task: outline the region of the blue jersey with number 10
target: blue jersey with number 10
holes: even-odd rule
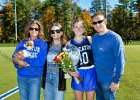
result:
[[[73,38],[71,41],[71,44],[75,45],[79,50],[80,52],[80,56],[81,54],[80,60],[77,67],[79,68],[82,67],[88,67],[92,65],[93,65],[93,59],[92,55],[91,44],[88,39],[87,37],[84,37],[81,43],[76,42]]]

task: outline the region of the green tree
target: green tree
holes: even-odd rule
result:
[[[71,26],[72,12],[73,14],[72,9],[72,4],[71,0],[63,0],[62,7],[62,21],[63,29],[68,38],[68,40],[71,36]]]
[[[135,21],[134,30],[136,33],[137,40],[138,38],[140,41],[140,26],[139,28],[140,24],[140,0],[136,0],[136,4],[135,2],[136,6],[136,8],[138,13],[135,17]]]
[[[26,3],[29,8],[30,6],[30,12],[32,16],[32,18],[39,19],[40,16],[42,12],[41,7],[42,9],[42,4],[40,0],[26,0]]]
[[[126,45],[130,40],[135,38],[135,34],[133,30],[134,23],[133,25],[134,22],[133,19],[130,19],[130,14],[129,10],[125,9],[122,5],[118,5],[118,7],[116,7],[116,8],[112,10],[112,26],[114,27],[112,27],[114,31],[115,31],[122,36],[122,37],[125,42]]]
[[[73,0],[63,0],[62,10],[63,14],[62,12],[63,16],[62,14],[63,20],[62,21],[64,29],[64,31],[66,34],[68,38],[69,39],[73,37],[72,27],[73,21],[75,18],[81,16],[81,12],[82,12],[81,8],[77,5],[76,0],[74,3]]]
[[[27,0],[16,0],[16,5],[17,19],[17,30],[18,40],[19,42],[22,38],[23,39],[24,34],[24,30],[25,26],[29,20],[31,20],[32,17],[30,11],[30,7],[29,7],[27,2],[25,1]],[[13,0],[12,1],[11,3],[13,4],[13,7],[15,7],[15,1]]]
[[[2,37],[5,42],[9,42],[9,36],[14,36],[14,19],[13,8],[11,4],[6,4],[2,10],[2,14],[3,13],[1,16],[2,22],[2,28],[3,34],[2,32]]]
[[[43,9],[42,18],[43,24],[45,27],[45,33],[48,37],[50,27],[53,22],[55,21],[56,22],[60,22],[58,23],[62,24],[64,32],[65,32],[69,39],[71,36],[71,24],[74,18],[76,18],[73,16],[78,16],[81,10],[79,6],[74,2],[71,1],[73,0],[45,0],[43,3],[42,11]],[[45,17],[48,13],[49,10],[51,16],[53,16],[53,18],[49,20],[46,20],[50,18]],[[44,25],[45,24],[47,25]]]
[[[25,26],[27,23],[28,22],[33,19],[39,19],[40,15],[42,11],[41,12],[42,4],[40,1],[41,0],[16,0],[17,17],[17,27],[18,31],[17,29],[18,37],[18,41],[22,39],[24,35],[24,32],[23,34]],[[13,0],[12,1],[13,6],[15,6],[15,1]]]
[[[136,31],[138,27],[136,27],[140,25],[139,22],[139,18],[138,20],[136,12],[139,11],[137,9],[138,1],[140,0],[119,0],[119,3],[123,5],[119,5],[122,6],[124,10],[123,11],[123,12],[127,11],[129,13],[127,14],[123,13],[122,16],[123,14],[122,18],[123,16],[123,23],[122,21],[123,25],[123,30],[124,28],[123,33],[125,32],[128,34],[125,34],[125,38],[127,41],[131,39],[135,39],[136,38],[136,34],[137,32]]]
[[[140,17],[140,0],[135,1],[137,2],[137,7],[139,14],[139,19]]]
[[[102,1],[100,0],[93,0],[91,4],[90,12],[94,14],[95,13],[99,11],[103,11],[102,8]]]
[[[107,1],[108,0],[93,0],[91,3],[91,5],[90,12],[94,14],[94,13],[99,12],[105,12],[106,16],[111,13],[111,7]]]

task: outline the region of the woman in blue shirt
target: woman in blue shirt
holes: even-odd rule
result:
[[[47,44],[42,37],[44,36],[43,31],[43,29],[39,21],[35,20],[33,20],[29,22],[25,28],[25,34],[26,38],[18,43],[18,44],[12,56],[14,65],[17,69],[17,75],[18,73],[17,79],[20,95],[20,99],[23,100],[40,100],[40,93],[41,81],[41,77],[43,73],[43,70],[46,57],[47,53],[46,55],[47,48]]]

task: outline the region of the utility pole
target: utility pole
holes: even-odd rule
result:
[[[16,0],[15,1],[15,38],[17,42],[17,18],[16,5]]]
[[[105,0],[105,15],[107,19],[107,0]]]
[[[125,17],[124,19],[125,14],[124,16],[125,8],[125,1],[123,0],[123,25],[125,22]]]

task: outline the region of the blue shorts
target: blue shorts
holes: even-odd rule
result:
[[[76,82],[74,78],[75,77],[72,77],[72,81],[71,86],[73,90],[83,91],[86,92],[95,91],[97,89],[96,80],[96,75],[95,68],[91,68],[89,69],[78,69],[78,72],[80,76],[83,80],[83,81],[78,84]]]

